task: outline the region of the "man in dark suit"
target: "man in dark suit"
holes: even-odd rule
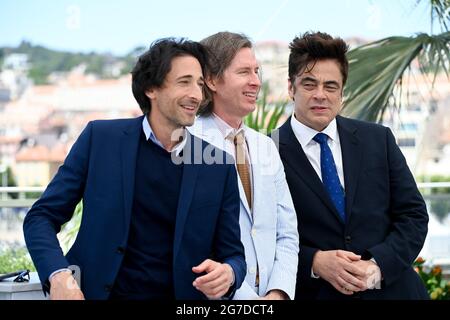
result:
[[[205,50],[200,44],[186,40],[164,39],[153,44],[147,52],[140,57],[132,73],[132,91],[145,115],[138,118],[107,121],[96,121],[89,123],[72,148],[64,163],[41,197],[28,212],[24,222],[24,232],[27,245],[45,290],[50,290],[50,299],[194,299],[231,297],[243,281],[246,271],[243,246],[240,241],[239,222],[239,194],[234,164],[223,158],[224,154],[189,134],[185,127],[193,124],[196,112],[203,98],[204,77],[203,72],[207,59]],[[56,236],[63,224],[70,220],[76,204],[83,199],[83,217],[76,241],[65,257]],[[81,272],[81,289],[75,282],[68,265],[77,265]],[[203,158],[203,154],[211,156],[216,162]],[[202,152],[208,147],[209,153]]]
[[[296,299],[347,299],[353,297],[368,299],[427,299],[427,293],[423,284],[411,265],[422,248],[427,232],[428,217],[425,205],[411,173],[391,131],[380,125],[345,118],[337,115],[341,108],[343,88],[348,74],[347,46],[343,40],[321,33],[306,33],[301,37],[297,37],[290,43],[289,72],[289,93],[294,102],[294,115],[272,136],[279,145],[279,150],[285,169],[288,183],[297,213],[300,238],[299,264],[296,293]]]

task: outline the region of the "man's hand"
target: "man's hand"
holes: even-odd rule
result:
[[[354,264],[355,261],[359,261],[362,257],[351,252],[342,250],[331,250],[329,251],[319,251],[314,255],[313,262],[313,272],[331,284],[340,292],[346,295],[351,295],[355,292],[363,291],[367,289],[366,283],[361,280],[365,275],[365,270],[360,266]]]
[[[289,298],[286,293],[281,290],[273,289],[275,290],[270,290],[265,296],[260,299],[262,300],[289,300]]]
[[[62,271],[57,273],[51,277],[50,282],[50,300],[85,300],[84,296],[78,285],[71,272],[66,271]]]
[[[357,277],[366,284],[367,289],[373,289],[375,288],[380,289],[381,287],[381,282],[382,278],[381,271],[377,264],[370,260],[360,260],[353,263],[359,268],[365,271],[365,273],[364,277]]]
[[[231,285],[234,278],[233,270],[230,265],[226,264],[219,263],[209,259],[206,259],[199,265],[192,268],[192,272],[199,273],[206,272],[207,274],[196,278],[194,282],[193,281],[193,286],[207,296],[208,299],[218,299],[227,293]]]

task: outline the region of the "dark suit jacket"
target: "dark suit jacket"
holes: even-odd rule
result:
[[[287,180],[297,213],[300,238],[299,266],[297,278],[296,299],[337,299],[345,297],[324,280],[311,278],[312,259],[317,250],[328,250],[343,249],[362,255],[364,259],[375,258],[384,278],[381,290],[368,290],[354,296],[367,299],[419,299],[428,297],[424,285],[411,266],[422,248],[427,232],[428,217],[425,204],[417,188],[413,177],[391,131],[387,128],[380,125],[354,120],[337,116],[337,126],[341,145],[345,186],[346,208],[346,224],[342,223],[320,179],[311,165],[294,134],[289,119],[280,129],[272,134],[275,141],[279,138],[279,150],[285,169]]]
[[[24,233],[27,246],[43,284],[48,283],[47,279],[53,271],[73,264],[81,267],[81,289],[87,299],[106,299],[118,273],[127,243],[134,193],[134,185],[136,161],[143,117],[133,119],[90,122],[72,148],[64,163],[41,197],[28,212],[24,222]],[[193,287],[192,283],[197,276],[190,268],[209,258],[230,264],[235,272],[236,288],[240,286],[246,274],[246,267],[243,247],[240,241],[239,214],[239,194],[234,164],[184,164],[183,174],[176,218],[173,254],[173,278],[175,297],[179,299],[203,299],[203,295]],[[56,237],[62,225],[72,218],[75,206],[83,198],[83,215],[80,230],[73,246],[64,258]],[[189,135],[187,145],[200,147],[202,151],[207,145],[204,141]],[[184,159],[193,155],[184,148]]]

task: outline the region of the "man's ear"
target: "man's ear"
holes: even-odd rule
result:
[[[208,76],[205,80],[205,82],[208,87],[211,91],[216,92],[216,87],[217,79],[214,77]]]
[[[145,91],[145,95],[150,99],[155,99],[156,97],[156,93],[154,88],[151,88]]]
[[[290,79],[288,79],[288,92],[290,97],[294,102],[295,100],[294,96],[295,92],[295,88],[292,83]]]

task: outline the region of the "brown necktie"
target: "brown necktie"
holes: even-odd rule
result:
[[[252,190],[250,176],[250,165],[248,161],[246,144],[243,130],[235,135],[233,140],[235,145],[236,157],[236,162],[238,173],[240,177],[249,206],[250,210],[252,209]],[[256,276],[255,285],[257,288],[259,285],[259,268],[257,264],[257,272]]]
[[[236,155],[236,161],[238,173],[240,177],[249,206],[250,210],[252,207],[252,192],[250,176],[250,167],[247,156],[246,157],[247,149],[245,143],[244,131],[242,130],[234,136],[234,140]]]

